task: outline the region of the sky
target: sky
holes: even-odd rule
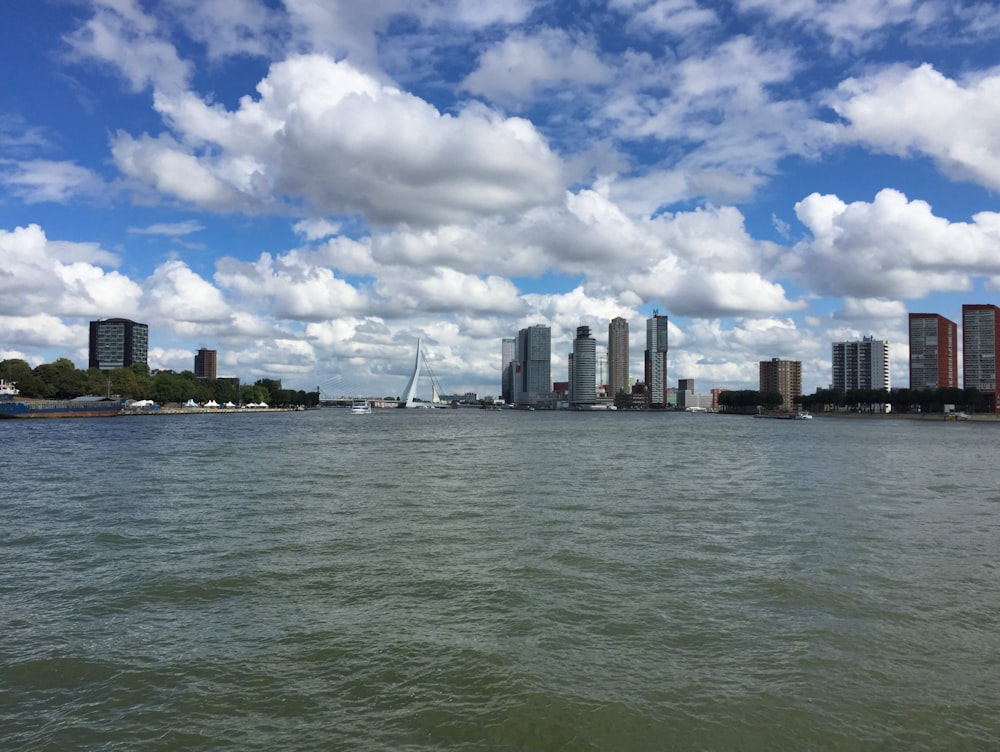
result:
[[[217,349],[220,376],[281,379],[285,387],[341,395],[399,395],[407,382],[418,338],[445,393],[499,394],[502,340],[535,323],[552,327],[552,378],[563,381],[577,326],[589,326],[603,355],[610,319],[622,315],[631,325],[631,375],[641,379],[646,320],[654,311],[670,316],[669,382],[693,377],[698,393],[715,387],[757,389],[760,359],[801,360],[805,393],[830,386],[831,343],[870,336],[891,341],[892,386],[908,385],[907,312],[937,312],[960,324],[962,303],[1000,303],[1000,5],[932,0],[605,0],[36,0],[3,3],[0,21],[0,358],[23,358],[33,366],[65,357],[86,368],[88,323],[118,316],[149,324],[149,367],[190,371],[197,348]]]

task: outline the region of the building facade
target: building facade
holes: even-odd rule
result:
[[[836,342],[832,344],[832,389],[844,391],[855,389],[890,390],[890,371],[889,342],[885,340],[877,340],[872,337],[865,337],[859,341]]]
[[[596,341],[591,335],[590,326],[579,326],[577,330],[573,346],[571,388],[570,400],[574,405],[587,406],[596,404]]]
[[[759,389],[761,393],[768,393],[777,392],[781,394],[782,400],[781,408],[786,411],[791,411],[795,409],[797,400],[801,397],[801,362],[782,360],[778,358],[773,358],[769,361],[759,361]]]
[[[958,387],[957,351],[958,345],[957,324],[938,314],[928,313],[909,313],[909,343],[910,389],[921,390]]]
[[[125,319],[115,318],[90,322],[89,347],[89,368],[97,368],[104,370],[126,367],[136,363],[148,365],[148,325]]]
[[[617,394],[628,392],[630,388],[629,379],[629,330],[628,321],[621,317],[617,317],[609,323],[608,338],[608,379],[607,386],[608,397],[614,399]]]
[[[1000,378],[998,380],[997,357],[1000,352],[1000,308],[991,304],[968,304],[962,306],[963,358],[963,385],[965,389],[975,388],[988,397],[990,410],[996,412],[998,408],[998,394],[1000,394]]]
[[[514,385],[514,375],[516,366],[517,354],[517,338],[503,338],[501,342],[501,372],[502,376],[501,393],[501,398],[506,403],[511,405],[514,401],[513,395]]]
[[[552,390],[551,365],[551,330],[549,326],[535,325],[519,331],[517,349],[517,359],[514,377],[516,404],[530,406],[549,401]]]
[[[200,379],[211,379],[213,380],[217,378],[217,351],[201,348],[196,354],[194,360],[194,375]]]
[[[644,354],[644,375],[646,387],[647,403],[650,407],[664,407],[668,404],[667,389],[668,319],[667,315],[659,315],[655,309],[653,317],[647,320],[646,347]]]

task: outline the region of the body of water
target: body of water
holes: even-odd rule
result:
[[[381,410],[368,417],[327,409],[295,413],[0,422],[4,449],[0,505],[0,744],[3,750],[685,750],[995,750],[1000,744],[1000,425],[886,420],[775,421],[713,415]]]

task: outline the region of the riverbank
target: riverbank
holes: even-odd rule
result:
[[[122,416],[202,415],[206,414],[255,414],[298,411],[298,408],[269,407],[263,408],[216,408],[194,407],[164,407],[153,410],[146,408],[124,409],[118,414]]]
[[[858,419],[897,420],[935,421],[954,421],[958,419],[941,413],[884,413],[848,412],[817,412],[812,414],[817,418]],[[960,421],[966,421],[1000,423],[1000,415],[989,413],[966,414]]]

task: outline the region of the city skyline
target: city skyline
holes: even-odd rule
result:
[[[153,369],[188,370],[201,341],[218,346],[220,371],[342,393],[392,393],[405,384],[417,338],[449,392],[497,393],[498,338],[541,321],[551,328],[552,372],[565,373],[577,325],[586,323],[603,350],[606,322],[619,316],[638,334],[655,309],[669,314],[670,374],[732,389],[754,387],[759,360],[775,357],[800,361],[806,393],[829,385],[832,343],[874,334],[891,342],[891,375],[898,386],[909,381],[908,311],[933,311],[961,325],[963,305],[995,304],[1000,290],[1000,149],[991,126],[999,112],[1000,7],[971,2],[936,4],[915,0],[859,8],[851,2],[613,0],[605,4],[439,0],[361,4],[336,1],[41,0],[8,4],[0,34],[0,62],[8,71],[0,99],[0,358],[24,358],[31,366],[65,357],[86,366],[88,322],[100,317],[146,321],[155,334],[147,356]],[[642,349],[633,346],[628,371],[640,375]]]

